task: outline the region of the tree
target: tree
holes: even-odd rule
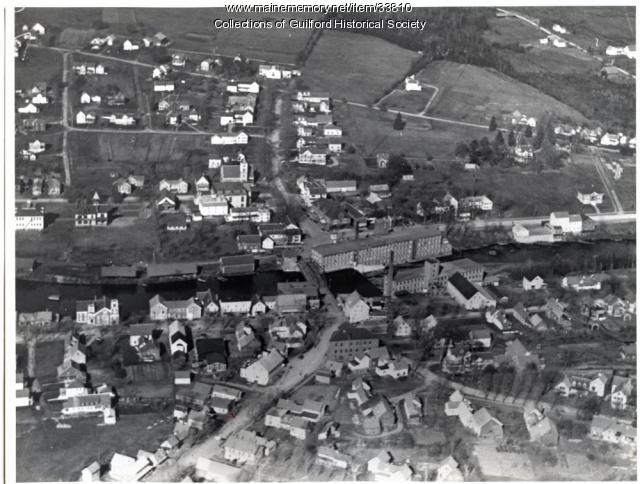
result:
[[[527,138],[531,138],[533,135],[531,127],[527,125],[526,129],[525,127],[524,136]]]
[[[405,126],[405,123],[401,116],[400,112],[398,112],[393,124],[393,129],[399,131],[403,130]]]
[[[393,186],[401,179],[403,175],[411,174],[413,170],[410,165],[403,156],[393,154],[389,156],[389,160],[385,169],[385,174],[389,184]]]
[[[462,142],[461,142],[457,144],[455,148],[454,153],[456,157],[463,158],[468,155],[469,151],[469,148],[466,143]]]
[[[495,138],[495,143],[499,145],[503,145],[504,143],[504,139],[503,135],[501,131],[498,131]]]
[[[514,147],[516,144],[516,139],[515,134],[513,130],[512,129],[509,133],[508,138],[508,144],[510,147]]]
[[[494,132],[492,131],[496,131],[497,127],[497,121],[495,117],[496,116],[492,116],[490,120],[489,127],[489,131]]]

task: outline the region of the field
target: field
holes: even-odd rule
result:
[[[62,363],[64,352],[64,342],[61,340],[55,341],[45,342],[37,344],[35,358],[35,373],[38,378],[48,377],[56,374],[57,366]]]
[[[539,116],[548,110],[561,118],[569,117],[579,122],[586,120],[582,114],[532,87],[514,80],[495,71],[470,65],[465,65],[443,61],[437,61],[432,63],[419,73],[417,77],[420,81],[441,87],[440,94],[430,109],[430,114],[454,119],[480,123],[488,122],[492,115],[507,115],[517,110],[530,116]]]
[[[393,130],[393,124],[396,114],[336,103],[334,114],[345,130],[351,142],[362,156],[366,157],[375,156],[379,152],[402,153],[413,161],[424,161],[429,157],[448,160],[453,159],[455,146],[458,142],[475,138],[479,139],[489,134],[488,129],[434,122],[425,119],[404,117],[406,124],[404,130],[400,131]]]
[[[124,131],[120,133],[87,133],[73,132],[69,134],[69,146],[72,163],[72,180],[74,185],[87,186],[90,191],[97,189],[110,194],[116,176],[132,173],[146,176],[145,185],[153,185],[163,178],[181,177],[191,178],[207,167],[207,149],[209,145],[207,137],[163,134],[128,134]]]
[[[526,53],[522,53],[506,50],[502,52],[510,62],[516,71],[520,73],[536,73],[555,72],[559,74],[568,74],[579,73],[592,76],[596,75],[600,66],[598,62],[577,50],[573,49],[558,49],[542,46],[533,48]]]
[[[393,109],[406,112],[416,113],[422,113],[436,91],[432,88],[424,87],[418,92],[399,89],[392,93],[382,101],[379,105],[384,106],[389,109]]]
[[[228,29],[214,30],[214,48],[216,53],[224,55],[233,56],[240,54],[254,60],[283,64],[295,64],[300,53],[304,48],[313,33],[313,29],[294,29],[290,28],[274,29]],[[276,14],[277,19],[297,19],[318,18],[316,14]],[[246,14],[226,13],[222,14],[220,10],[215,11],[220,16],[215,18],[241,20],[247,19]],[[256,14],[251,15],[251,20],[275,20],[273,14]]]
[[[501,18],[495,17],[488,20],[490,29],[484,32],[484,37],[492,43],[497,43],[503,45],[527,43],[537,43],[539,39],[546,35],[537,28],[516,18],[510,17],[505,17]]]
[[[384,95],[385,91],[404,78],[413,60],[417,58],[418,54],[377,38],[360,34],[355,34],[337,31],[327,31],[322,36],[309,57],[303,70],[304,83],[312,89],[328,91],[334,99],[343,99],[363,103],[372,103]]]
[[[22,25],[26,24],[30,26],[37,22],[41,22],[45,27],[54,26],[58,29],[63,29],[67,27],[80,27],[85,28],[93,22],[101,19],[101,8],[27,8],[19,12],[16,12],[15,19],[16,30],[19,30]]]
[[[45,82],[57,93],[60,86],[62,75],[62,56],[57,52],[41,48],[30,48],[24,62],[16,60],[15,79],[15,88],[24,90],[32,88],[35,82]]]
[[[600,38],[600,46],[605,41],[612,44],[631,43],[635,42],[635,10],[633,6],[623,7],[599,6],[601,7],[583,7],[579,8],[563,7],[524,7],[515,9],[519,12],[539,19],[542,26],[550,28],[554,23],[559,23],[571,32],[568,38],[575,41],[574,36],[582,36],[592,43],[595,37]]]
[[[624,166],[624,170],[620,180],[614,180],[613,182],[615,186],[616,192],[625,211],[636,211],[636,167]]]
[[[494,202],[494,214],[499,214],[505,217],[534,216],[548,215],[551,211],[568,211],[572,213],[580,213],[582,207],[576,197],[577,190],[593,189],[603,191],[601,182],[593,166],[585,165],[568,165],[559,172],[525,173],[517,169],[509,169],[485,167],[475,172],[461,171],[446,163],[438,163],[435,170],[421,170],[415,173],[416,182],[399,186],[394,193],[392,199],[395,209],[415,210],[415,202],[421,200],[429,200],[433,197],[441,197],[448,190],[457,198],[467,196],[484,194]],[[606,199],[601,209],[605,211],[611,208]]]
[[[73,221],[57,220],[49,227],[40,233],[17,233],[16,238],[17,256],[36,257],[40,259],[78,262],[92,264],[101,264],[111,260],[115,263],[129,263],[140,260],[151,260],[153,245],[156,235],[156,227],[152,219],[139,219],[135,221],[134,231],[131,226],[125,227],[106,227],[79,229],[73,229]]]
[[[67,421],[73,426],[69,429],[56,429],[54,421],[45,421],[37,423],[29,432],[22,435],[16,440],[17,467],[16,472],[17,480],[21,482],[30,481],[77,481],[81,470],[95,460],[103,464],[109,461],[115,451],[134,457],[139,449],[154,451],[162,441],[170,435],[173,423],[169,415],[156,413],[152,414],[121,415],[116,425],[96,427],[97,419],[80,419]],[[18,428],[19,435],[23,429],[21,424]]]
[[[99,110],[92,104],[88,109],[98,115],[107,115],[113,112],[135,113],[137,109],[139,115],[145,112],[137,98],[136,88],[134,78],[134,66],[120,62],[101,60],[106,69],[107,75],[87,76],[80,76],[72,74],[72,81],[69,91],[69,100],[72,106],[72,112],[76,113],[79,109],[87,109],[87,105],[80,105],[80,94],[85,91],[91,95],[100,95],[103,99]],[[126,99],[126,104],[121,107],[111,107],[107,106],[105,98],[108,94],[114,94],[122,92]],[[96,62],[96,57],[74,55],[69,61],[71,66],[71,62]],[[144,74],[139,72],[140,83],[145,78],[145,74],[151,74],[144,69]]]

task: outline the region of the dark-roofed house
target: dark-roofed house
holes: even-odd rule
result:
[[[262,240],[260,234],[253,234],[247,235],[241,234],[236,237],[237,246],[239,251],[256,253],[261,251],[261,244]]]
[[[327,353],[327,359],[333,360],[339,362],[348,361],[356,357],[362,357],[366,351],[378,347],[380,343],[379,339],[367,330],[353,326],[349,324],[343,325],[332,335]]]
[[[228,256],[220,257],[220,270],[223,275],[240,275],[253,274],[255,271],[255,260],[253,255],[239,255],[235,256]]]
[[[448,294],[467,310],[475,310],[483,308],[496,306],[496,301],[481,287],[475,285],[458,272],[449,277],[447,284],[447,290]]]
[[[187,276],[194,277],[197,275],[198,269],[196,264],[186,262],[184,263],[149,263],[147,266],[147,276],[150,278],[176,276]]]
[[[208,372],[216,372],[225,371],[227,368],[227,347],[225,341],[221,338],[200,338],[195,340],[195,347],[197,360],[200,366]]]
[[[138,274],[138,268],[135,266],[130,266],[124,265],[120,266],[113,265],[109,266],[102,266],[100,270],[100,274],[102,278],[136,278]]]
[[[500,363],[505,362],[511,364],[519,372],[524,370],[529,366],[541,367],[541,362],[539,356],[528,351],[518,338],[507,342],[504,355],[499,355],[496,359],[496,363],[500,364]]]

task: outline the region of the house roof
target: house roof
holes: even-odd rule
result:
[[[184,262],[186,263],[149,263],[147,266],[147,273],[148,277],[158,277],[176,275],[196,274],[198,270],[197,265],[193,263]]]
[[[215,361],[209,361],[208,357],[212,355],[220,355],[225,362],[226,360],[225,356],[227,352],[225,340],[221,338],[200,338],[195,340],[196,353],[197,351],[198,359],[200,361],[207,359],[207,362],[211,363]]]
[[[437,226],[427,226],[417,225],[406,229],[396,231],[380,236],[364,238],[337,243],[332,243],[320,245],[313,248],[314,251],[323,256],[329,256],[344,253],[342,252],[361,250],[368,248],[383,246],[396,242],[414,240],[418,238],[436,236],[441,234]]]
[[[476,286],[475,286],[467,279],[463,275],[457,272],[449,278],[449,282],[461,293],[464,298],[468,300],[472,298],[475,294],[479,292]]]
[[[101,277],[114,277],[135,278],[137,274],[137,266],[117,266],[113,265],[111,266],[102,266],[100,270],[101,274]]]
[[[378,339],[368,330],[347,324],[340,327],[331,337],[331,341],[363,340]]]

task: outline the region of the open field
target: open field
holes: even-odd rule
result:
[[[60,93],[62,74],[62,55],[54,51],[38,48],[30,48],[24,61],[16,60],[15,79],[15,89],[31,89],[36,82],[46,82],[49,87],[53,88],[56,94]]]
[[[512,169],[485,167],[475,172],[461,171],[450,164],[444,163],[436,163],[436,170],[420,170],[415,173],[415,182],[408,184],[399,184],[392,196],[394,210],[413,212],[417,201],[427,201],[435,197],[442,197],[448,190],[457,198],[475,195],[487,195],[494,203],[493,214],[508,217],[548,215],[551,211],[568,211],[572,213],[580,213],[582,206],[576,198],[577,190],[592,190],[603,191],[601,182],[594,167],[590,165],[569,165],[559,171],[541,173],[523,172],[518,168]],[[610,202],[605,197],[605,202],[600,208],[604,211],[610,209]],[[592,213],[592,209],[588,207],[587,212]]]
[[[113,112],[122,112],[131,113],[142,107],[138,105],[134,80],[134,66],[120,62],[105,60],[100,60],[108,75],[81,76],[72,74],[72,81],[69,91],[69,99],[74,114],[80,109],[94,112],[98,115],[107,115]],[[126,97],[126,104],[121,107],[111,107],[107,106],[105,97],[109,94],[113,95],[120,92]],[[86,92],[92,95],[98,95],[102,96],[102,102],[99,106],[89,105],[81,105],[79,99],[82,92]],[[70,64],[74,62],[96,62],[97,58],[75,54],[69,59]],[[144,79],[145,75],[150,76],[150,70],[145,69],[145,73],[140,76]]]
[[[47,376],[56,375],[57,366],[61,364],[63,360],[64,350],[64,343],[61,339],[56,341],[52,341],[40,343],[36,345],[35,364],[35,373],[38,378],[49,377]]]
[[[570,117],[579,123],[585,121],[584,116],[574,109],[526,84],[516,81],[495,71],[471,65],[465,65],[443,61],[435,61],[425,68],[417,76],[420,81],[438,86],[442,91],[430,109],[430,114],[454,119],[480,123],[488,122],[492,115],[507,115],[517,110],[530,116],[539,116],[546,111],[550,111],[560,118]]]
[[[492,43],[497,43],[502,45],[517,44],[532,42],[537,42],[541,38],[545,36],[539,29],[514,17],[503,17],[501,18],[495,17],[489,19],[488,23],[491,28],[484,33],[485,38]]]
[[[81,470],[95,460],[101,463],[107,463],[115,451],[134,457],[139,449],[154,451],[162,441],[170,435],[173,423],[170,416],[162,413],[149,414],[121,415],[116,425],[96,427],[96,423],[102,419],[92,418],[67,420],[73,427],[69,429],[56,429],[53,421],[38,422],[31,431],[18,437],[16,442],[17,462],[17,480],[22,482],[29,481],[73,481],[78,479]],[[23,430],[19,424],[18,433]]]
[[[240,54],[249,58],[269,62],[287,64],[295,64],[299,55],[314,32],[313,29],[294,29],[289,27],[282,29],[226,29],[214,30],[214,49],[216,53],[224,55],[233,56]],[[297,20],[320,18],[319,14],[308,14],[284,13],[276,15],[277,19],[299,19]],[[214,9],[217,15],[213,18],[240,20],[247,19],[246,14],[232,13],[222,13],[222,9]],[[251,15],[251,19],[258,21],[263,20],[275,21],[274,14],[264,14],[256,13]]]
[[[130,134],[125,131],[121,133],[97,133],[73,132],[69,134],[69,150],[72,163],[72,181],[80,186],[86,185],[92,190],[97,189],[109,194],[116,177],[133,173],[146,176],[145,185],[153,185],[163,178],[186,177],[190,181],[196,175],[200,175],[207,165],[209,142],[207,136],[185,136],[166,134]]]
[[[79,262],[91,264],[101,264],[113,259],[114,264],[143,260],[151,260],[156,231],[155,224],[152,219],[141,219],[136,221],[134,230],[130,227],[103,227],[74,229],[72,221],[56,220],[50,227],[39,233],[17,233],[16,238],[17,256],[36,257],[40,259]]]
[[[365,108],[336,103],[334,110],[334,116],[347,132],[350,141],[362,156],[368,157],[380,152],[402,153],[414,161],[425,161],[429,157],[448,160],[453,159],[455,146],[459,142],[489,135],[488,129],[433,122],[425,119],[404,117],[406,124],[404,130],[400,131],[393,130],[393,123],[396,115],[389,112],[378,111]]]
[[[32,25],[37,22],[43,23],[45,27],[54,26],[58,29],[63,29],[67,27],[79,27],[86,28],[96,21],[101,19],[101,8],[27,8],[19,12],[16,12],[15,20],[16,30],[19,32],[23,24]]]
[[[636,210],[636,167],[625,166],[621,179],[613,181],[618,197],[625,211],[632,211]]]
[[[185,232],[173,233],[163,231],[160,236],[160,250],[159,257],[170,261],[183,260],[200,260],[216,258],[223,255],[238,254],[236,239],[237,234],[246,234],[250,233],[248,224],[230,224],[218,225],[207,221],[194,224]]]
[[[517,72],[522,73],[537,72],[542,73],[551,71],[560,74],[565,74],[580,73],[586,75],[595,76],[599,75],[599,70],[600,64],[592,58],[585,54],[575,49],[557,49],[552,47],[542,46],[535,46],[525,53],[521,53],[509,50],[502,51],[502,54],[506,57]]]
[[[379,104],[382,105],[389,109],[394,109],[407,112],[416,113],[421,113],[434,94],[435,93],[435,89],[424,87],[423,86],[422,91],[408,91],[400,89],[394,92],[383,100],[385,101]]]
[[[603,40],[613,44],[630,43],[635,42],[635,10],[632,6],[611,8],[610,6],[586,7],[577,8],[567,7],[517,7],[512,10],[540,19],[541,26],[550,28],[554,23],[558,23],[567,28],[571,34],[567,35],[567,39],[574,40],[573,36],[583,36],[589,39],[592,45],[596,36],[600,39],[600,46]],[[582,46],[586,48],[587,44]]]
[[[363,103],[374,102],[396,83],[403,78],[409,69],[412,61],[418,57],[417,53],[407,50],[375,37],[338,31],[328,31],[323,34],[308,59],[303,72],[304,83],[312,89],[328,91],[334,99],[343,99]]]

